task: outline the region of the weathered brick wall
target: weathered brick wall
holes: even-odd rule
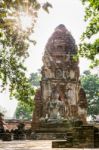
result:
[[[25,124],[25,129],[27,129],[31,128],[31,121],[25,121],[17,120],[11,119],[13,120],[5,120],[7,128],[10,130],[12,130],[13,128],[13,130],[17,128],[17,125],[21,122]]]

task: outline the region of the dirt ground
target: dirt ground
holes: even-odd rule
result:
[[[45,140],[47,141],[42,140],[38,141],[40,140],[35,141],[31,140],[30,141],[26,140],[22,141],[12,141],[6,142],[0,141],[0,150],[52,150],[52,141],[51,141]],[[84,149],[80,148],[82,149],[70,148],[53,148],[53,150],[72,150],[70,149],[75,150],[99,150],[99,149],[88,149],[82,148]]]

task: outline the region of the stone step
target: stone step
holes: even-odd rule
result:
[[[33,136],[33,139],[39,140],[43,140],[41,139],[46,140],[57,140],[55,139],[63,140],[64,139],[65,140],[67,136],[66,135],[65,133],[50,133],[52,132],[48,133],[49,132],[42,133],[38,132],[40,133],[35,133],[35,136]],[[32,138],[32,137],[31,136],[31,138]]]

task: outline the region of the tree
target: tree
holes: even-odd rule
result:
[[[91,67],[93,67],[99,64],[99,38],[98,39],[99,35],[98,37],[99,27],[99,0],[81,0],[85,7],[85,15],[84,20],[87,21],[88,25],[87,26],[85,32],[83,32],[81,39],[80,47],[80,51],[79,52],[81,56],[86,57],[91,60],[92,64],[91,63]],[[92,41],[94,42],[89,42]]]
[[[38,16],[39,11],[42,7],[45,11],[49,12],[49,7],[52,7],[50,3],[46,2],[47,3],[42,4],[36,0],[1,0],[0,3],[0,83],[2,83],[2,90],[4,90],[9,84],[9,88],[10,96],[15,96],[17,100],[22,101],[26,103],[30,103],[31,105],[31,101],[33,98],[34,90],[25,74],[26,72],[26,67],[24,66],[24,62],[26,58],[27,58],[29,54],[28,53],[29,42],[31,42],[35,44],[35,40],[30,38],[31,33],[33,33],[36,20]],[[31,26],[26,26],[28,27],[24,30],[22,22],[22,18],[23,19],[28,17],[26,16],[31,17]]]
[[[20,101],[18,105],[15,113],[16,119],[22,119],[31,120],[32,119],[33,105],[33,104],[30,106],[27,104],[21,102]]]
[[[41,75],[37,72],[35,73],[30,74],[30,82],[33,86],[38,87],[40,86],[40,83]]]
[[[91,74],[90,71],[85,71],[83,75],[82,74],[81,79],[82,85],[85,90],[87,98],[88,104],[88,115],[94,117],[95,115],[99,115],[99,78],[97,74]]]
[[[33,103],[33,99],[31,99],[30,103],[25,103],[21,101],[19,102],[17,107],[16,110],[15,115],[17,119],[28,119],[28,120],[32,119],[33,107],[34,107]],[[39,86],[40,81],[41,77],[40,73],[36,72],[37,73],[32,73],[29,78],[30,83],[32,86],[33,87],[38,88]]]

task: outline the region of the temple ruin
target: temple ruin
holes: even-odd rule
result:
[[[66,28],[65,26],[61,24],[57,27],[52,35],[49,39],[46,45],[44,54],[43,59],[42,76],[40,89],[38,89],[36,94],[35,97],[35,110],[33,118],[33,123],[38,122],[43,119],[46,118],[49,122],[60,121],[67,119],[79,119],[83,121],[84,124],[86,121],[86,117],[87,113],[86,109],[87,107],[87,103],[86,96],[84,90],[81,86],[80,80],[79,78],[80,74],[78,65],[79,61],[77,58],[77,47],[75,43],[75,41],[71,34]]]
[[[45,50],[43,58],[43,65],[41,70],[42,76],[41,82],[40,83],[40,87],[37,91],[35,95],[35,109],[33,114],[32,125],[32,130],[34,134],[35,135],[32,135],[34,139],[48,139],[52,140],[59,139],[66,139],[65,143],[65,147],[94,147],[94,143],[95,129],[93,126],[87,124],[86,118],[87,116],[87,104],[86,95],[81,85],[80,78],[79,64],[79,60],[77,57],[77,47],[75,43],[75,41],[71,34],[66,28],[65,26],[61,24],[57,27],[56,27],[54,32],[49,39],[45,47]],[[58,147],[59,142],[57,143],[53,143],[53,147]]]

